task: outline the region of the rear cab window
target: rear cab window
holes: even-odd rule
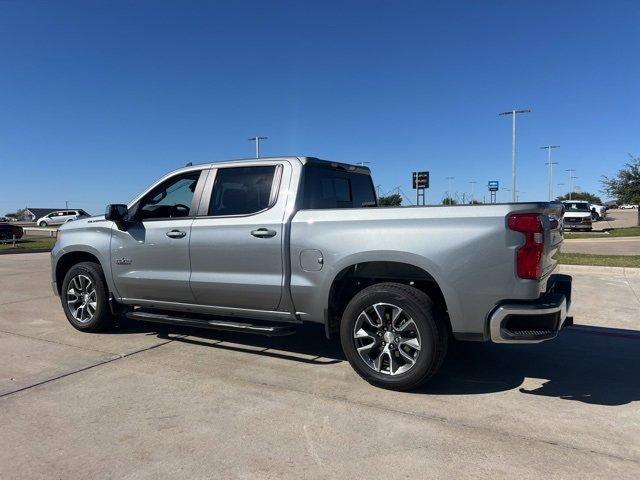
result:
[[[375,192],[371,177],[363,173],[348,171],[341,168],[334,168],[330,166],[316,165],[305,165],[304,172],[302,209],[323,209],[377,207]]]

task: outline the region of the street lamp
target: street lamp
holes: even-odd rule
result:
[[[576,177],[572,174],[577,170],[573,169],[566,169],[565,171],[569,173],[569,200],[571,200],[573,188],[573,180],[577,179],[579,177]]]
[[[514,110],[509,111],[500,113],[500,116],[508,115],[512,115],[512,199],[515,203],[516,199],[516,115],[530,112],[532,111],[528,109],[522,110]]]
[[[260,158],[260,141],[268,139],[268,137],[264,136],[254,136],[256,137],[251,137],[247,140],[251,141],[255,141],[256,154],[256,158]]]
[[[474,187],[477,182],[478,181],[470,181],[471,189],[471,201],[475,200],[474,199]]]
[[[448,190],[448,197],[449,205],[453,204],[452,203],[451,191],[452,187],[452,180],[456,178],[454,177],[450,176],[445,178],[448,180],[449,189]]]
[[[556,145],[549,145],[547,146],[539,147],[542,149],[547,149],[548,153],[548,200],[551,201],[553,197],[553,185],[552,181],[553,169],[553,165],[558,164],[558,162],[551,162],[551,150],[560,147]]]

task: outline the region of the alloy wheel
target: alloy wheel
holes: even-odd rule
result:
[[[86,275],[78,274],[71,279],[68,285],[68,289],[66,295],[67,304],[70,312],[74,319],[80,323],[87,323],[93,319],[97,306],[97,295],[94,284],[90,278]]]
[[[387,303],[377,303],[364,309],[359,315],[354,325],[353,336],[356,349],[361,359],[366,363],[368,367],[379,373],[392,376],[407,372],[415,365],[421,350],[421,338],[415,321],[401,308],[395,305]]]

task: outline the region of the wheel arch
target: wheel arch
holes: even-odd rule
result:
[[[57,259],[55,266],[55,276],[56,286],[59,296],[61,293],[63,280],[70,268],[79,263],[84,262],[91,262],[99,264],[101,266],[106,283],[110,291],[112,291],[112,287],[109,280],[105,266],[98,256],[97,252],[93,252],[85,250],[77,250],[64,253]]]
[[[328,290],[326,319],[325,317],[327,337],[332,337],[339,331],[342,314],[348,303],[357,293],[367,287],[378,283],[393,282],[410,285],[426,293],[446,317],[447,326],[451,332],[450,304],[441,283],[434,274],[420,266],[402,259],[368,259],[344,266],[335,274]]]

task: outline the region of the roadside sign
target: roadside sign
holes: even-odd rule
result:
[[[429,188],[429,171],[422,171],[420,172],[413,172],[413,189],[420,189]]]
[[[488,188],[490,192],[495,192],[499,190],[499,182],[497,181],[489,181],[488,184]]]

